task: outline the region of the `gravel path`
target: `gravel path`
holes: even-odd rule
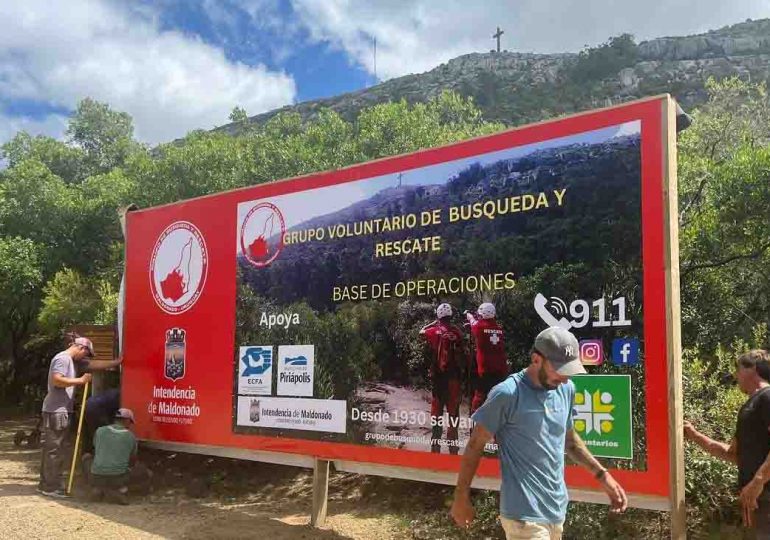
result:
[[[312,491],[312,479],[309,473],[297,470],[277,474],[265,469],[273,466],[265,464],[249,464],[250,468],[262,467],[266,475],[265,482],[258,488],[245,493],[241,490],[235,497],[223,497],[221,491],[201,499],[191,499],[184,494],[183,486],[165,486],[146,497],[133,498],[129,506],[87,502],[79,495],[67,500],[49,499],[36,493],[40,456],[39,451],[13,446],[13,434],[20,429],[30,430],[35,421],[0,420],[0,536],[4,539],[101,539],[105,538],[136,539],[211,539],[218,538],[276,540],[315,539],[405,539],[402,521],[384,511],[367,507],[356,492],[354,478],[333,475],[330,490],[329,515],[325,530],[313,529],[308,526]],[[341,479],[334,490],[336,476]]]

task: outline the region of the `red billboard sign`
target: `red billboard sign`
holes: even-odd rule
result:
[[[678,361],[678,307],[674,282],[676,239],[669,226],[672,189],[669,185],[670,99],[663,97],[569,117],[429,150],[139,211],[127,215],[127,242],[123,401],[137,413],[137,435],[146,440],[266,451],[449,473],[455,472],[472,424],[473,397],[495,378],[525,368],[534,335],[555,324],[575,332],[590,379],[577,381],[579,399],[575,406],[576,429],[631,494],[668,499],[671,458],[669,394],[679,382],[670,378]],[[593,490],[598,486],[589,473],[569,465],[566,478],[571,489]],[[483,477],[500,476],[493,445],[478,472]],[[436,312],[451,319],[447,332],[422,331],[436,320]],[[476,333],[467,322],[475,318],[485,321],[496,321]],[[437,346],[449,336],[457,344]]]

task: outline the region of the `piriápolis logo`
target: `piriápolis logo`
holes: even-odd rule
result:
[[[165,312],[171,314],[180,314],[190,309],[200,297],[206,281],[208,265],[208,253],[203,235],[194,224],[184,221],[178,221],[168,226],[160,235],[154,247],[149,268],[151,289],[157,305]]]
[[[267,266],[273,262],[284,246],[284,236],[286,229],[284,217],[278,208],[274,204],[267,202],[261,202],[254,205],[248,212],[243,220],[240,230],[240,251],[250,263],[257,267]]]

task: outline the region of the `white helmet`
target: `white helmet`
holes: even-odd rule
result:
[[[495,306],[491,303],[482,303],[478,309],[478,314],[484,319],[492,319],[496,317],[496,311]]]
[[[450,304],[446,303],[442,303],[437,307],[436,312],[437,318],[451,317],[453,312],[452,313],[452,308]]]

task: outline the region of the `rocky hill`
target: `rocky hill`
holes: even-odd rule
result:
[[[539,54],[508,52],[472,53],[458,57],[427,72],[391,79],[373,87],[333,97],[300,103],[248,118],[250,123],[263,123],[276,114],[287,111],[296,111],[304,118],[310,118],[323,108],[329,108],[351,120],[361,108],[388,101],[404,99],[411,103],[424,101],[447,89],[472,97],[484,112],[485,118],[515,125],[589,108],[618,103],[665,92],[672,93],[686,110],[705,99],[704,83],[710,77],[720,78],[736,75],[746,80],[765,81],[770,77],[770,18],[736,24],[703,34],[683,37],[664,37],[636,44],[630,35],[611,38],[606,44],[577,53]],[[233,133],[243,128],[243,123],[225,125],[217,129]]]

